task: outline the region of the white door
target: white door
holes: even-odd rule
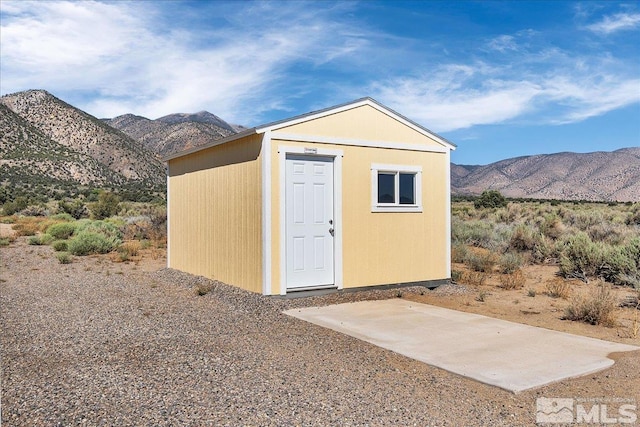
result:
[[[295,289],[330,286],[334,285],[333,201],[334,196],[333,167],[333,158],[318,157],[298,155],[287,155],[286,162],[285,208],[286,212],[286,289]]]

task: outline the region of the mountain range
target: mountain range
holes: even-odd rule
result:
[[[206,111],[202,111],[194,114],[188,114],[180,113],[168,115],[155,120],[131,114],[126,114],[110,119],[103,119],[105,123],[143,144],[146,148],[162,156],[210,142],[233,134],[245,128],[241,126],[232,126],[217,116]]]
[[[214,114],[204,111],[192,114],[176,113],[153,120],[128,113],[111,119],[99,119],[57,98],[44,90],[29,90],[0,97],[0,185],[14,195],[61,197],[78,195],[81,189],[104,188],[128,192],[135,197],[147,194],[163,195],[165,190],[165,169],[160,159],[169,154],[211,142],[241,131],[245,127],[230,124]],[[476,195],[487,189],[494,189],[509,197],[551,199],[606,201],[640,201],[640,146],[610,152],[582,153],[562,153],[511,158],[487,165],[451,165],[451,187],[453,195]]]
[[[487,189],[497,190],[507,197],[522,198],[576,200],[605,201],[640,201],[640,146],[608,152],[576,153],[563,152],[554,154],[526,156],[508,159],[482,166],[451,165],[451,180],[452,194],[463,195],[476,195]]]

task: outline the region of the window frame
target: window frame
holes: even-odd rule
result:
[[[422,212],[422,166],[406,165],[382,164],[374,163],[371,166],[371,212]],[[395,200],[394,203],[378,203],[378,177],[379,173],[394,175],[394,196]],[[414,175],[414,204],[400,204],[400,174],[410,174]]]

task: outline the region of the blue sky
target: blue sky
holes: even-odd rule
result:
[[[458,164],[484,164],[514,156],[565,151],[586,152],[640,146],[640,2],[484,1],[345,1],[216,2],[196,1],[31,2],[2,0],[0,7],[0,94],[29,89],[46,89],[58,97],[98,117],[112,117],[129,112],[154,119],[170,113],[207,110],[233,123],[252,126],[369,96],[459,145],[451,159]]]

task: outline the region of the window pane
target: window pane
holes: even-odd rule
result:
[[[415,204],[415,193],[414,189],[415,185],[415,174],[399,173],[399,180],[400,204]]]
[[[395,203],[395,175],[393,174],[378,173],[378,203]]]

